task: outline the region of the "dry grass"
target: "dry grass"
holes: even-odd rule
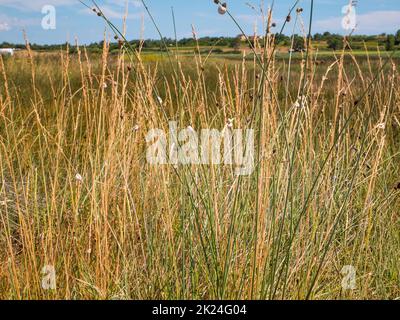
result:
[[[229,62],[200,55],[176,60],[127,62],[125,54],[109,57],[106,43],[103,56],[89,57],[81,47],[77,55],[33,55],[0,61],[0,298],[15,299],[157,299],[251,299],[371,299],[400,297],[400,222],[399,190],[394,189],[399,181],[400,95],[397,61],[392,61],[381,70],[384,60],[358,59],[344,52],[332,60],[320,60],[312,50],[301,60],[293,60],[288,78],[288,61],[265,60],[274,50],[269,42],[263,60],[264,74],[255,62]],[[145,134],[152,128],[168,129],[168,120],[177,120],[182,128],[224,128],[228,118],[234,118],[235,128],[256,128],[258,165],[254,174],[247,177],[236,177],[231,166],[151,166],[146,163]],[[58,289],[47,291],[41,287],[43,265],[55,265]],[[343,290],[341,270],[346,264],[356,267],[356,290]],[[293,106],[301,94],[306,104],[301,108]],[[76,173],[83,177],[83,181],[76,180]]]

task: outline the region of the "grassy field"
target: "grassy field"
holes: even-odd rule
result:
[[[109,56],[106,46],[103,55],[88,55],[82,47],[77,54],[24,52],[12,58],[0,58],[0,279],[0,299],[354,299],[400,299],[400,93],[399,60],[382,54],[363,55],[340,52],[321,57],[312,49],[308,55],[274,55],[271,44],[259,61],[252,57],[195,54],[184,56],[144,54],[135,61],[125,53]],[[234,128],[253,128],[256,136],[256,168],[251,176],[235,176],[233,166],[202,165],[156,166],[146,163],[146,133],[153,128],[168,130],[168,120],[176,120],[181,128],[215,128],[221,130],[233,121]],[[55,267],[56,290],[43,289],[44,266]],[[354,281],[350,289],[342,284],[352,273],[354,269]]]

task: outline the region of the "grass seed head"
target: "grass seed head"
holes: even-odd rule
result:
[[[78,172],[75,176],[75,180],[80,183],[84,182],[83,181],[83,178]]]

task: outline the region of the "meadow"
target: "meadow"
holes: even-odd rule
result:
[[[136,54],[123,47],[118,54],[110,55],[107,40],[102,54],[90,54],[80,45],[72,55],[66,50],[49,53],[37,53],[29,49],[11,58],[0,57],[0,299],[400,299],[400,121],[399,58],[378,52],[371,55],[342,50],[329,55],[319,55],[310,42],[307,52],[281,56],[275,51],[273,39],[268,38],[259,55],[249,53],[232,57],[195,51],[191,54]],[[153,128],[168,130],[169,120],[176,120],[181,127],[225,129],[230,123],[235,128],[253,128],[256,134],[256,166],[253,175],[237,176],[232,165],[150,165],[146,160],[146,133]],[[49,266],[55,268],[56,288],[48,290],[42,286]]]

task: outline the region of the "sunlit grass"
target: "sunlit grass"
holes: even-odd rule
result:
[[[103,55],[88,55],[82,46],[74,56],[64,51],[57,54],[36,54],[32,52],[0,61],[0,247],[0,298],[17,299],[251,299],[394,299],[400,297],[400,233],[399,171],[400,103],[398,60],[380,56],[369,59],[341,51],[323,60],[310,45],[308,54],[297,55],[290,63],[274,52],[273,40],[270,34],[265,48],[254,48],[263,53],[258,59],[240,56],[235,60],[195,53],[190,57],[144,54],[132,59],[132,52],[122,49],[119,55],[109,55],[106,41]],[[231,166],[152,166],[146,163],[145,134],[152,128],[168,129],[168,120],[176,120],[181,127],[223,129],[232,117],[235,128],[254,128],[257,136],[257,167],[253,175],[238,177]],[[46,265],[54,265],[57,278],[57,290],[43,290],[41,269]],[[343,290],[341,269],[349,264],[356,269],[356,289]]]

